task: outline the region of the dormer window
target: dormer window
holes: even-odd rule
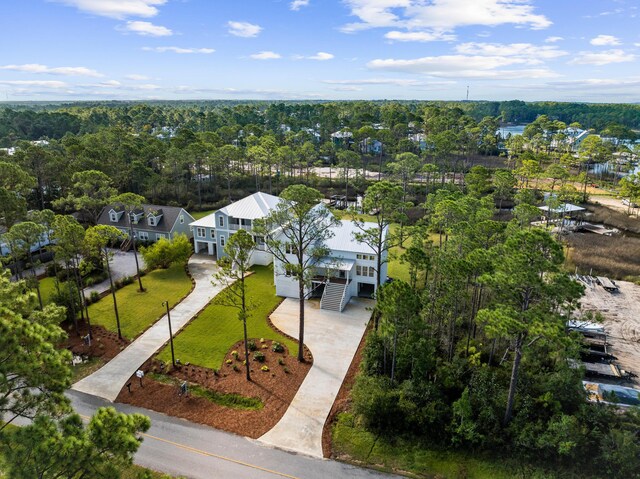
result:
[[[156,218],[152,216],[151,215],[148,219],[148,222],[149,226],[156,226]]]
[[[111,209],[109,212],[109,220],[112,222],[117,223],[121,218],[124,212],[122,211],[116,211],[115,209]]]
[[[163,215],[163,213],[162,209],[157,209],[159,210],[154,210],[150,212],[147,216],[147,221],[148,225],[153,227],[158,226],[159,223]]]
[[[219,225],[220,227],[224,227],[224,218],[225,217],[221,216],[219,218]]]

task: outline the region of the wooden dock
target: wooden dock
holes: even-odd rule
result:
[[[608,229],[601,225],[596,225],[589,223],[582,223],[576,228],[578,229],[606,236],[611,236],[618,231],[614,229]]]

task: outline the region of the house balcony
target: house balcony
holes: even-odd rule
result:
[[[251,225],[247,225],[235,224],[231,223],[230,225],[229,223],[229,230],[236,231],[241,230],[241,229],[249,232],[250,231],[252,230],[252,226]]]

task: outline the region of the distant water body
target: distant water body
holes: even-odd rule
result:
[[[527,125],[511,125],[509,126],[500,127],[497,131],[497,133],[501,138],[506,139],[510,136],[522,135],[524,130]]]

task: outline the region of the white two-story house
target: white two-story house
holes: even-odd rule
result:
[[[278,197],[264,193],[258,192],[233,203],[209,215],[191,223],[190,226],[193,232],[195,253],[203,252],[218,258],[225,256],[224,247],[230,236],[241,229],[243,229],[252,234],[254,220],[266,217],[282,200]],[[266,265],[272,263],[272,255],[266,249],[264,238],[254,235],[256,246],[251,258],[251,264]]]
[[[315,263],[315,268],[310,287],[306,287],[305,296],[321,298],[320,308],[329,310],[342,311],[353,296],[373,297],[377,289],[376,279],[377,257],[376,253],[370,246],[355,239],[355,234],[360,232],[351,221],[341,220],[337,226],[331,228],[333,236],[324,242],[330,252],[327,256],[322,258]],[[281,296],[295,298],[299,297],[297,280],[287,272],[284,264],[276,258],[274,262],[274,280],[276,287],[276,295]],[[384,251],[381,263],[380,280],[382,285],[387,279],[387,259],[388,253]],[[377,227],[376,223],[365,223],[364,228],[368,229]],[[296,264],[296,256],[292,254],[287,259]],[[386,228],[383,233],[384,240],[388,232]]]

